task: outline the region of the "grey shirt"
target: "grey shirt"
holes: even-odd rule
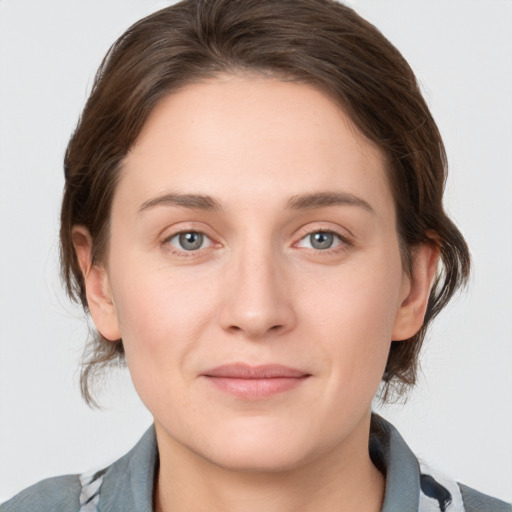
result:
[[[61,476],[44,480],[23,491],[7,502],[0,506],[0,512],[152,512],[155,469],[158,464],[158,453],[154,426],[152,426],[131,451],[107,468],[94,474]],[[512,512],[511,505],[434,474],[420,464],[396,429],[381,417],[373,414],[369,447],[373,462],[386,475],[386,488],[382,512],[422,512],[427,511],[452,512]]]

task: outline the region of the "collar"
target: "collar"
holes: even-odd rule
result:
[[[370,431],[369,450],[373,462],[386,477],[385,494],[382,512],[417,512],[419,508],[420,484],[420,469],[417,459],[395,427],[377,414],[372,414]]]
[[[152,425],[133,449],[109,467],[103,475],[100,496],[100,509],[105,512],[119,510],[126,512],[153,512],[152,499],[154,482],[158,460],[158,452],[154,425]],[[420,483],[420,473],[418,461],[396,429],[379,415],[372,415],[369,449],[373,461],[386,477],[385,495],[382,512],[417,512],[419,507]]]

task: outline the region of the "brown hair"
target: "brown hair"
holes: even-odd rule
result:
[[[138,21],[114,43],[100,66],[91,93],[65,155],[65,188],[61,216],[61,246],[62,272],[69,294],[88,310],[84,282],[73,247],[72,228],[76,225],[86,226],[93,238],[93,263],[100,262],[108,245],[110,209],[121,163],[159,100],[184,85],[228,72],[255,72],[311,84],[320,88],[336,100],[363,134],[380,147],[387,160],[390,182],[396,206],[398,231],[405,268],[410,269],[412,247],[422,243],[433,243],[432,231],[439,245],[442,268],[432,289],[423,328],[409,340],[392,342],[384,377],[384,397],[388,396],[390,385],[395,384],[400,390],[415,383],[419,353],[428,325],[468,277],[470,265],[469,252],[462,236],[443,210],[442,199],[446,177],[446,155],[438,129],[422,96],[412,70],[396,48],[372,25],[360,17],[351,9],[333,0],[185,0]],[[104,367],[124,360],[122,340],[108,342],[97,333],[82,367],[81,386],[83,396],[90,405],[95,403],[89,388],[90,380]]]

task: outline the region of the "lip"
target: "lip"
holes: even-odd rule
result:
[[[222,391],[240,398],[248,400],[262,400],[295,388],[307,380],[311,375],[301,370],[277,364],[262,365],[254,366],[243,363],[233,363],[209,369],[201,374],[214,386]]]

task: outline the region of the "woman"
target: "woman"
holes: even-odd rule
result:
[[[428,324],[468,276],[470,258],[463,238],[442,209],[445,157],[441,139],[406,61],[377,31],[347,8],[325,0],[183,2],[142,20],[121,37],[108,54],[65,156],[66,186],[61,219],[62,262],[68,290],[89,310],[98,330],[95,350],[82,375],[83,396],[92,402],[89,384],[97,369],[125,357],[137,391],[154,417],[155,425],[129,455],[97,474],[56,478],[29,489],[3,506],[2,510],[152,510],[386,510],[511,510],[506,504],[429,473],[417,461],[393,427],[371,413],[371,402],[382,379],[384,398],[414,383],[419,350]]]

